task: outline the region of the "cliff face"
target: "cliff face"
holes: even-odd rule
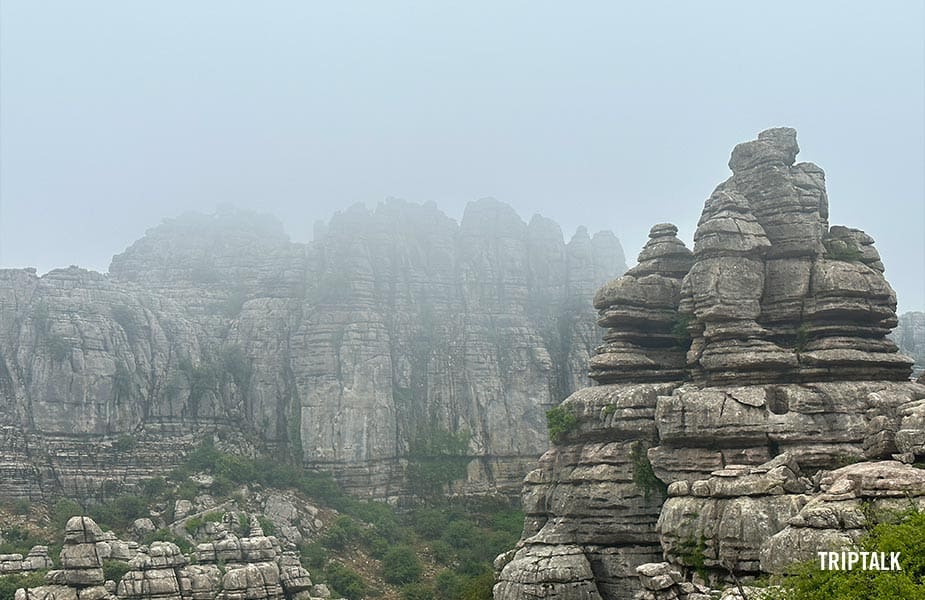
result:
[[[556,409],[559,437],[524,481],[525,531],[517,550],[497,558],[500,577],[494,591],[496,600],[658,598],[667,596],[673,579],[653,583],[652,575],[677,570],[702,583],[720,583],[731,572],[746,578],[780,570],[788,561],[812,559],[829,541],[855,538],[863,503],[885,510],[900,495],[925,505],[925,487],[917,469],[908,464],[925,457],[925,386],[910,382],[911,363],[886,336],[896,324],[896,301],[871,238],[860,230],[828,225],[828,203],[822,170],[810,163],[794,163],[798,149],[794,129],[771,129],[736,147],[728,164],[734,174],[707,199],[690,251],[677,238],[671,224],[654,225],[636,267],[602,287],[594,297],[604,340],[590,360],[590,375],[603,385],[576,391]],[[671,565],[641,566],[665,558]],[[686,594],[704,591],[686,582]]]
[[[356,494],[383,497],[403,493],[407,453],[414,440],[435,432],[457,432],[468,440],[469,475],[461,490],[510,489],[548,445],[544,413],[558,398],[586,384],[585,365],[599,338],[587,300],[598,285],[624,270],[622,250],[612,233],[589,235],[582,228],[567,245],[557,225],[537,216],[527,225],[505,204],[485,199],[469,205],[459,225],[432,206],[390,201],[371,211],[357,206],[334,217],[322,237],[307,245],[291,243],[274,220],[226,210],[213,216],[188,215],[163,223],[112,260],[109,277],[76,268],[57,270],[39,278],[29,270],[0,270],[0,496],[36,498],[53,491],[86,496],[160,473],[206,435],[246,451],[287,452],[311,467],[333,469]]]

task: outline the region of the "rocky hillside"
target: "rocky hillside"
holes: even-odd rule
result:
[[[172,466],[205,436],[245,454],[268,453],[334,472],[358,496],[388,497],[406,493],[408,457],[455,451],[471,459],[461,491],[511,490],[548,444],[544,412],[560,398],[585,385],[586,360],[599,340],[589,299],[597,286],[626,269],[619,241],[607,231],[590,236],[583,228],[566,244],[557,224],[538,216],[525,224],[510,207],[490,199],[469,204],[459,225],[433,206],[390,201],[371,211],[359,206],[336,215],[311,244],[291,243],[275,219],[226,209],[210,216],[190,214],[164,222],[113,259],[108,276],[73,267],[38,276],[30,269],[0,271],[0,497],[38,499],[57,492],[84,498],[121,491]],[[447,439],[461,441],[462,447],[437,443]]]
[[[884,268],[870,236],[857,229],[830,225],[823,171],[813,163],[797,163],[796,131],[784,127],[760,133],[758,139],[735,146],[729,164],[733,174],[706,201],[690,251],[676,237],[674,225],[655,225],[634,269],[602,287],[594,297],[604,340],[590,361],[591,374],[601,385],[576,391],[548,415],[555,442],[524,482],[525,530],[517,549],[495,561],[501,575],[494,591],[495,600],[707,598],[708,587],[783,571],[791,561],[815,559],[815,552],[854,542],[874,520],[910,504],[925,508],[925,476],[909,463],[925,460],[925,385],[910,382],[911,363],[886,336],[897,324],[895,295],[883,276]]]

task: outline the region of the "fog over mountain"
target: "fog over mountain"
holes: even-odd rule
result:
[[[489,196],[511,204],[525,219],[537,211],[561,224],[567,237],[582,223],[614,231],[628,249],[641,248],[650,224],[672,220],[679,225],[679,237],[690,244],[702,201],[729,172],[714,158],[769,126],[795,126],[808,149],[800,158],[825,164],[827,191],[839,201],[831,221],[864,228],[877,240],[902,312],[925,307],[923,77],[923,2],[825,4],[786,2],[754,7],[735,3],[636,5],[472,2],[442,6],[410,2],[329,4],[286,2],[263,5],[217,2],[37,3],[9,0],[0,9],[0,267],[36,266],[40,272],[74,263],[105,272],[110,258],[162,219],[193,209],[211,213],[222,202],[276,214],[294,241],[309,241],[314,223],[359,202],[372,206],[393,195],[414,202],[432,201],[459,222],[466,202]]]

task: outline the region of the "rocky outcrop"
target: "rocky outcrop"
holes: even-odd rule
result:
[[[911,362],[886,335],[896,324],[895,299],[870,236],[857,229],[827,225],[828,203],[822,170],[809,163],[794,163],[798,149],[794,130],[781,127],[761,133],[756,140],[735,146],[729,165],[734,175],[717,187],[704,206],[690,254],[675,237],[673,225],[655,225],[637,267],[602,287],[594,298],[605,340],[590,360],[590,375],[603,384],[573,393],[549,417],[555,442],[524,481],[525,530],[517,549],[498,558],[499,581],[494,590],[496,600],[656,597],[696,597],[733,575],[745,579],[778,569],[780,561],[798,557],[783,550],[804,534],[817,541],[851,539],[850,534],[832,533],[857,521],[835,518],[829,504],[849,481],[864,480],[850,500],[925,494],[925,482],[907,464],[925,457],[925,386],[909,381]]]
[[[126,542],[119,541],[110,533],[104,533],[90,517],[73,517],[68,522],[60,560],[62,569],[49,571],[46,576],[47,585],[17,590],[16,600],[44,599],[49,600],[155,600],[162,599],[185,600],[307,600],[330,597],[330,592],[322,586],[316,590],[307,571],[293,552],[282,552],[275,538],[264,534],[254,517],[248,537],[238,538],[219,525],[213,529],[221,539],[198,545],[195,564],[172,542],[157,541],[137,549],[133,556],[113,556],[110,547],[128,546]],[[129,569],[118,582],[103,580],[103,558],[127,561]]]
[[[86,498],[165,472],[204,436],[246,453],[268,452],[289,456],[312,468],[333,470],[353,493],[381,498],[405,493],[404,470],[412,440],[434,429],[460,432],[469,437],[469,475],[458,491],[513,490],[531,462],[548,447],[543,414],[557,399],[586,384],[587,359],[600,340],[589,301],[594,289],[623,270],[622,249],[613,234],[580,231],[566,244],[556,224],[538,216],[525,224],[511,208],[494,200],[470,203],[459,225],[435,208],[390,200],[372,212],[360,206],[335,215],[323,235],[310,244],[290,243],[276,220],[226,209],[210,216],[192,214],[164,222],[113,259],[108,276],[75,268],[59,269],[39,277],[31,270],[0,270],[0,497],[37,500],[55,492]]]
[[[692,254],[676,236],[677,228],[670,224],[659,224],[650,229],[649,239],[638,258],[639,264],[618,279],[612,281],[601,288],[594,297],[594,307],[599,310],[598,325],[607,329],[603,337],[604,344],[596,349],[590,361],[590,377],[601,383],[624,381],[674,381],[684,377],[685,356],[679,338],[678,304],[680,300],[681,280],[693,264]]]
[[[842,549],[856,543],[875,522],[874,518],[887,518],[913,508],[921,511],[925,506],[925,472],[913,466],[893,461],[859,463],[821,474],[817,493],[794,515],[789,518],[786,527],[760,541],[760,554],[761,570],[768,573],[783,573],[791,563],[817,560],[817,552]]]

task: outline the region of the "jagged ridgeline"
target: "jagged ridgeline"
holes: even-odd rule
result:
[[[244,454],[263,453],[333,472],[353,494],[382,498],[408,492],[410,472],[424,488],[434,478],[427,461],[448,453],[467,457],[460,491],[515,491],[528,466],[548,445],[544,411],[584,384],[587,359],[600,340],[589,301],[595,288],[626,269],[619,241],[607,231],[590,236],[583,228],[566,244],[557,224],[538,216],[525,224],[511,208],[494,200],[471,202],[459,224],[433,206],[390,201],[371,211],[359,206],[336,215],[311,244],[291,243],[274,218],[230,210],[167,220],[113,259],[108,276],[72,267],[38,276],[30,269],[0,271],[0,497],[37,500],[56,493],[87,499],[129,491],[142,479],[165,474],[205,438]]]
[[[498,557],[499,581],[494,589],[495,600],[707,599],[713,588],[787,570],[792,561],[814,560],[817,553],[861,540],[879,519],[911,507],[925,510],[925,474],[912,464],[925,462],[925,385],[910,381],[912,361],[887,336],[897,324],[895,297],[871,237],[858,229],[830,225],[823,171],[813,163],[796,163],[796,131],[778,127],[734,148],[729,164],[732,174],[706,201],[690,250],[677,237],[673,224],[655,224],[634,268],[600,288],[593,301],[606,332],[590,363],[590,375],[602,385],[580,389],[549,413],[555,442],[524,481],[525,529],[517,549]],[[914,322],[896,333],[906,342],[916,337]]]

